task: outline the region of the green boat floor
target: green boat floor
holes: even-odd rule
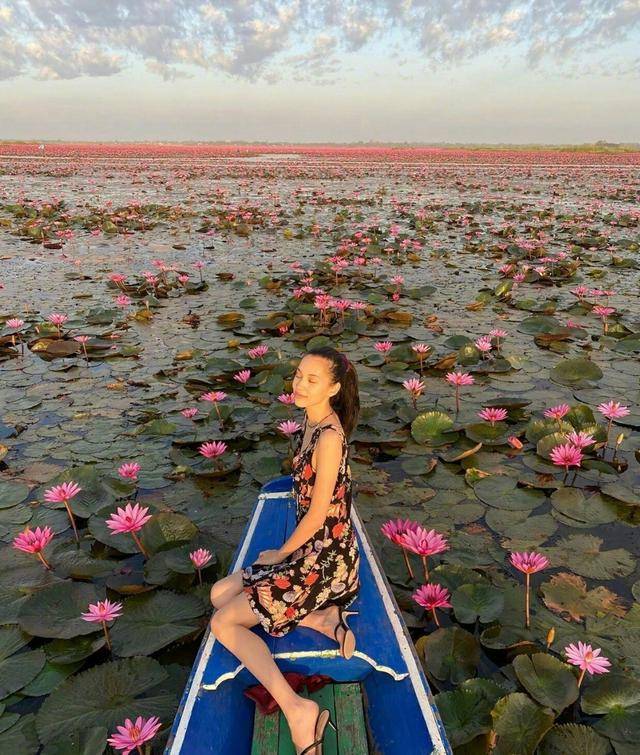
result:
[[[324,737],[323,755],[365,755],[369,753],[362,700],[362,695],[359,683],[333,683],[325,686],[309,695],[304,689],[300,694],[317,702],[321,709],[328,708],[331,713],[331,719],[337,727],[337,733],[327,724]],[[256,705],[253,739],[251,755],[295,755],[295,750],[286,719],[279,710],[271,715],[262,715]]]

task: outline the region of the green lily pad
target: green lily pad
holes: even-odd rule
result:
[[[559,423],[554,420],[548,419],[536,419],[532,418],[528,423],[525,434],[528,441],[536,444],[545,436],[555,433],[571,433],[574,429],[570,423],[564,420]]]
[[[0,735],[0,752],[7,753],[14,753],[22,755],[35,755],[39,752],[40,746],[35,728],[35,718],[33,714],[22,715],[19,720],[12,726],[4,731]]]
[[[460,688],[449,692],[443,692],[435,696],[435,701],[447,733],[450,744],[455,748],[472,741],[476,737],[490,731],[492,723],[491,711],[498,699],[504,694],[504,690],[498,684],[486,679],[473,679],[463,683]]]
[[[606,495],[628,505],[635,505],[640,506],[640,495],[637,494],[629,488],[620,483],[607,483],[601,487],[601,492]]]
[[[543,583],[540,588],[544,603],[552,611],[557,613],[571,621],[579,622],[586,616],[597,616],[603,613],[618,616],[625,616],[626,610],[618,596],[603,586],[598,586],[591,590],[587,590],[586,582],[578,575],[562,572],[552,576],[550,581]]]
[[[581,698],[581,709],[588,715],[606,714],[617,709],[632,709],[640,705],[640,680],[614,672],[598,676],[591,681],[584,691]]]
[[[550,709],[538,707],[526,694],[516,692],[508,695],[497,702],[492,711],[493,729],[497,736],[496,746],[493,751],[494,755],[532,755],[541,739],[553,724],[555,716]]]
[[[182,514],[170,512],[163,512],[156,514],[144,527],[144,544],[149,553],[155,553],[176,544],[191,541],[197,532],[197,528],[189,518]]]
[[[537,442],[536,451],[538,455],[546,459],[550,459],[550,452],[556,447],[567,443],[565,436],[560,433],[554,432],[544,436]]]
[[[579,387],[588,386],[589,381],[599,381],[603,375],[602,371],[595,363],[588,359],[582,358],[561,360],[550,372],[549,378],[554,382],[571,387]]]
[[[128,599],[123,613],[111,630],[113,652],[119,656],[128,657],[139,655],[148,655],[176,641],[197,634],[204,626],[200,618],[205,614],[205,607],[200,599],[193,595],[181,595],[168,591],[158,591],[135,596]]]
[[[46,744],[42,751],[42,755],[102,755],[107,745],[107,738],[113,732],[109,732],[106,727],[92,727],[86,730],[69,732],[64,741],[52,741]]]
[[[519,655],[514,659],[513,664],[518,679],[522,685],[535,700],[544,706],[549,707],[559,713],[578,699],[579,694],[576,676],[568,666],[550,654],[541,652],[530,655]]]
[[[612,750],[607,740],[600,736],[590,727],[578,724],[564,724],[553,726],[545,736],[538,748],[539,755],[612,755]]]
[[[97,726],[105,727],[110,733],[127,718],[157,716],[162,720],[170,721],[174,717],[176,701],[174,695],[152,689],[167,679],[167,673],[157,661],[151,658],[139,657],[101,664],[67,679],[45,700],[37,715],[36,724],[38,735],[43,744],[64,740],[67,732],[85,730]]]
[[[19,483],[0,481],[0,509],[10,508],[22,502],[28,497],[30,489],[29,486]]]
[[[446,413],[438,411],[430,411],[419,414],[413,421],[411,425],[411,432],[412,436],[416,442],[431,445],[440,445],[455,440],[455,434],[451,434],[447,437],[446,432],[451,429],[454,423],[452,419]]]
[[[478,481],[474,487],[474,492],[479,499],[488,505],[496,508],[514,511],[529,511],[535,509],[545,501],[545,494],[539,490],[517,487],[517,479],[500,475],[492,475]]]
[[[475,423],[465,426],[465,435],[471,440],[477,443],[481,443],[486,446],[497,446],[506,444],[510,433],[509,427],[503,422],[499,422],[494,425],[487,423]]]
[[[595,536],[587,534],[575,534],[557,542],[554,547],[545,548],[544,552],[549,558],[552,564],[566,567],[581,576],[605,580],[631,574],[635,570],[636,561],[630,552],[621,548],[604,551],[600,550],[604,540]]]
[[[22,633],[17,627],[3,626],[0,629],[0,699],[4,698],[13,693],[20,690],[32,681],[39,673],[45,663],[45,655],[40,649],[17,653],[27,642],[29,638]]]
[[[627,752],[637,752],[640,747],[640,710],[632,710],[615,708],[602,718],[594,725],[594,729],[598,732],[612,740],[614,746],[619,742],[628,748]]]
[[[60,582],[44,588],[30,595],[20,608],[18,620],[23,630],[34,636],[53,638],[67,639],[95,632],[95,626],[81,618],[81,613],[88,611],[88,605],[102,599],[94,585],[68,582]]]
[[[20,691],[22,695],[36,697],[47,695],[51,693],[59,684],[78,670],[82,665],[84,661],[78,661],[71,664],[61,665],[53,664],[47,661],[38,675],[27,685]]]
[[[487,623],[498,617],[502,611],[504,604],[504,599],[501,592],[495,587],[488,583],[464,584],[453,593],[451,601],[457,619],[462,623],[470,624],[475,622],[477,617],[481,623]]]
[[[480,660],[480,646],[477,639],[470,633],[458,627],[449,627],[438,629],[425,637],[421,637],[416,644],[416,648],[422,657],[426,670],[434,677],[442,681],[449,680],[454,683],[459,683],[474,675]]]
[[[94,653],[101,649],[106,643],[104,635],[101,631],[100,634],[95,634],[90,636],[78,637],[71,639],[58,639],[48,643],[44,647],[44,651],[48,661],[55,665],[65,665],[72,664],[90,657]]]
[[[617,519],[615,508],[598,494],[586,498],[583,492],[576,488],[563,487],[553,492],[550,499],[553,508],[565,517],[564,522],[568,524],[567,520],[576,520],[576,523],[593,525],[610,523]]]

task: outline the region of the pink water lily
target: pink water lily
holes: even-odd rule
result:
[[[22,532],[14,538],[12,545],[15,548],[24,552],[36,555],[47,569],[52,569],[42,553],[42,551],[53,538],[53,533],[50,527],[46,526],[42,528],[38,527],[33,531],[28,527]]]
[[[263,344],[258,346],[247,351],[248,356],[252,359],[261,358],[269,351],[269,347]]]
[[[450,547],[447,540],[444,536],[433,529],[429,530],[419,525],[414,529],[409,529],[400,535],[400,544],[412,552],[420,556],[422,559],[425,581],[429,580],[427,557],[446,551]]]
[[[503,408],[493,407],[486,407],[478,412],[478,416],[484,420],[490,422],[491,426],[495,426],[495,422],[505,420],[508,415],[508,411]]]
[[[199,453],[209,460],[214,459],[224,454],[227,448],[227,444],[221,441],[215,441],[213,442],[206,442],[200,445],[198,449]]]
[[[291,405],[295,404],[295,397],[293,393],[283,393],[277,397],[280,402],[286,405]]]
[[[456,414],[459,412],[459,391],[461,386],[469,386],[475,384],[475,379],[469,373],[457,371],[458,372],[448,372],[445,377],[446,381],[455,387]]]
[[[425,608],[432,611],[433,618],[436,626],[440,626],[436,613],[436,608],[444,608],[451,607],[449,591],[445,588],[438,584],[429,583],[421,586],[412,594],[412,599]]]
[[[106,741],[115,749],[122,751],[122,755],[129,755],[135,748],[142,755],[141,745],[153,739],[162,725],[159,719],[154,716],[148,719],[138,716],[134,724],[130,719],[126,718],[124,726],[117,725],[118,732],[111,735]]]
[[[623,405],[619,402],[611,400],[611,401],[602,403],[597,406],[597,410],[606,418],[608,419],[606,445],[609,443],[609,437],[612,425],[614,419],[619,419],[631,414],[628,406]]]
[[[413,580],[414,576],[406,551],[406,545],[404,541],[403,536],[406,532],[418,529],[422,525],[408,518],[403,520],[399,519],[386,521],[381,527],[381,532],[390,540],[401,547],[409,577]]]
[[[432,349],[428,344],[421,343],[411,345],[412,350],[418,355],[420,369],[420,373],[422,376],[423,367],[423,363],[426,356],[430,353]]]
[[[583,431],[573,431],[565,434],[565,437],[569,443],[581,450],[596,442],[594,437],[588,433]]]
[[[188,408],[182,409],[180,413],[186,418],[189,419],[193,419],[198,413],[199,409],[194,407],[192,408]]]
[[[138,463],[134,462],[128,462],[121,465],[118,469],[118,474],[124,479],[128,479],[133,481],[137,481],[137,477],[141,467]]]
[[[606,306],[595,306],[592,310],[593,313],[601,317],[603,325],[603,332],[605,335],[608,331],[607,317],[615,313],[615,308]]]
[[[220,402],[227,398],[227,393],[223,391],[210,391],[212,392],[207,392],[201,395],[200,400],[214,403],[214,407],[221,425],[223,422],[218,405],[218,402]]]
[[[481,353],[483,357],[492,350],[493,346],[490,337],[484,336],[474,341],[475,345]]]
[[[12,329],[17,329],[21,328],[24,324],[23,320],[19,318],[11,318],[5,321],[5,327]]]
[[[251,375],[251,370],[246,369],[237,373],[233,376],[235,380],[245,385],[249,379]]]
[[[425,387],[424,382],[416,378],[410,378],[410,379],[403,381],[402,385],[411,395],[412,400],[414,408],[417,409],[417,399],[422,393]]]
[[[559,404],[561,405],[554,406],[544,410],[543,414],[546,418],[555,419],[558,423],[559,427],[561,427],[561,419],[568,414],[570,410],[570,406],[567,404]]]
[[[68,315],[60,313],[51,313],[47,318],[47,320],[56,326],[58,330],[58,335],[61,336],[61,326],[68,321]]]
[[[382,342],[378,342],[374,344],[374,348],[380,353],[384,355],[386,362],[388,353],[391,349],[393,345],[391,341],[384,341]]]
[[[111,644],[107,626],[107,623],[114,620],[121,615],[122,609],[122,604],[115,602],[113,603],[107,599],[88,606],[88,612],[81,614],[82,619],[89,622],[100,622],[102,625],[108,649],[111,650]]]
[[[212,560],[212,553],[206,549],[201,548],[194,551],[190,552],[189,557],[193,565],[198,572],[199,584],[202,585],[202,581],[201,570]]]
[[[73,481],[69,481],[53,487],[44,492],[44,500],[51,503],[63,503],[65,507],[74,531],[76,541],[79,542],[79,537],[74,517],[68,502],[79,493],[82,489],[78,484]]]
[[[549,561],[546,557],[539,553],[534,551],[530,552],[514,552],[510,554],[510,560],[513,566],[520,571],[525,574],[526,591],[525,598],[525,625],[527,629],[530,627],[530,580],[531,574],[536,573],[544,569],[549,565]]]
[[[583,459],[583,455],[580,448],[569,443],[556,446],[550,451],[549,456],[554,465],[565,467],[565,473],[564,480],[565,482],[570,466],[579,467]]]
[[[117,512],[112,514],[106,521],[107,526],[111,529],[111,535],[123,534],[130,533],[139,549],[146,558],[148,555],[136,533],[153,517],[148,514],[148,507],[142,507],[137,503],[133,506],[128,502],[124,508],[118,507]]]
[[[577,666],[582,670],[578,682],[578,687],[580,687],[583,680],[584,676],[587,671],[592,675],[597,674],[608,673],[610,669],[611,664],[608,658],[600,655],[602,651],[600,648],[592,648],[591,644],[586,644],[579,641],[577,645],[571,643],[563,649],[570,664]]]
[[[287,420],[278,424],[278,428],[285,436],[290,436],[297,432],[301,429],[301,425],[297,421],[291,420]]]

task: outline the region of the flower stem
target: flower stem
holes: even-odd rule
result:
[[[197,569],[199,581],[199,585],[202,586],[202,582],[201,569]]]
[[[409,575],[411,580],[414,580],[414,575],[409,562],[406,550],[405,548],[402,548],[402,551],[405,562],[407,569]]]
[[[112,648],[110,640],[106,623],[105,621],[102,621],[103,631],[104,631],[107,647],[110,652]]]
[[[459,413],[460,406],[459,405],[459,388],[456,384],[455,392],[456,410],[456,414]]]
[[[79,538],[77,529],[74,517],[67,500],[63,501],[69,517],[74,531],[76,542],[79,543]]]
[[[148,558],[148,554],[144,548],[140,540],[136,534],[136,533],[132,531],[131,534],[136,544],[142,553],[146,558]]]
[[[578,687],[579,689],[581,685],[585,675],[586,669],[582,669],[581,673],[578,680]]]
[[[525,625],[528,630],[530,627],[530,573],[525,573],[526,585],[525,608]]]
[[[429,574],[428,570],[427,557],[423,555],[421,558],[422,558],[424,573],[425,578],[425,582],[429,582]]]
[[[433,616],[436,626],[440,627],[440,625],[439,621],[437,617],[435,608],[433,608],[432,611]]]
[[[51,567],[44,557],[41,552],[39,552],[36,554],[43,564],[48,570],[51,570]]]

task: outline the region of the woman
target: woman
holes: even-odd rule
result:
[[[259,623],[272,636],[282,637],[298,625],[309,627],[330,637],[338,643],[343,657],[350,658],[355,650],[355,638],[345,619],[354,612],[343,611],[354,601],[359,589],[359,553],[351,519],[351,473],[347,462],[348,448],[347,439],[356,425],[360,406],[356,370],[344,355],[329,346],[309,350],[299,363],[293,380],[294,404],[305,409],[305,423],[293,462],[293,487],[296,500],[296,529],[280,548],[261,552],[255,563],[214,583],[210,599],[217,610],[211,621],[211,629],[217,639],[238,658],[271,694],[287,719],[297,755],[321,755],[324,730],[328,722],[333,726],[328,709],[320,711],[317,703],[296,694],[277,667],[266,644],[249,628]]]

